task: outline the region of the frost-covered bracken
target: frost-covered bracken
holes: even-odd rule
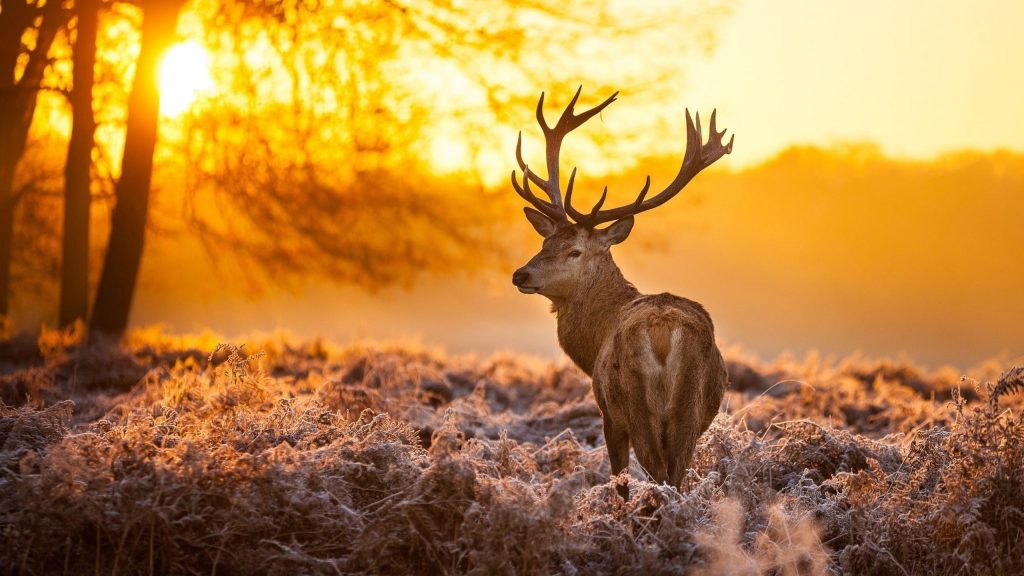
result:
[[[585,377],[574,368],[506,355],[487,358],[453,357],[414,346],[298,344],[279,338],[218,347],[213,337],[182,338],[139,332],[121,348],[81,347],[74,334],[44,333],[38,342],[16,338],[0,342],[0,519],[0,573],[260,573],[813,574],[828,573],[901,574],[1020,573],[1024,568],[1019,542],[1024,531],[1024,427],[1020,414],[1024,372],[989,364],[971,371],[977,382],[945,369],[928,375],[910,365],[862,360],[759,363],[727,351],[731,382],[722,411],[701,440],[681,489],[646,482],[638,466],[610,481],[598,412]],[[628,502],[616,497],[617,482],[630,482],[633,496]]]

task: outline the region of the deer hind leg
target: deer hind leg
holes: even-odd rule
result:
[[[626,397],[627,407],[627,418],[631,443],[639,463],[655,483],[662,483],[668,479],[668,470],[663,431],[665,427],[662,416],[655,408],[663,396],[660,370],[655,369],[646,374],[638,371],[623,374],[623,379],[632,381],[623,382],[624,387],[635,392]]]
[[[669,454],[669,480],[675,486],[679,486],[690,464],[699,438],[710,425],[718,411],[718,402],[701,405],[699,392],[674,398],[669,420],[671,424],[666,431],[667,447]],[[692,367],[680,370],[680,377],[697,385],[692,387],[680,385],[685,389],[706,390],[711,384],[707,381],[706,368]]]
[[[629,460],[630,439],[625,414],[620,407],[616,395],[618,391],[617,373],[613,370],[609,369],[613,362],[606,357],[602,357],[598,362],[598,366],[593,375],[592,382],[595,398],[603,418],[603,430],[610,463],[612,477],[628,468]],[[628,500],[629,496],[628,482],[618,486],[617,491],[623,499]]]
[[[633,422],[631,428],[631,435],[633,447],[638,461],[655,483],[665,483],[668,479],[668,464],[662,434],[663,426],[656,419],[655,415],[648,413],[642,422]]]
[[[673,340],[671,330],[663,325],[649,326],[635,336],[637,344],[634,354],[626,361],[630,366],[630,370],[624,371],[625,387],[633,392],[627,398],[631,439],[638,461],[655,483],[663,483],[669,479],[668,469],[666,408],[670,400],[669,378],[671,374],[666,361],[671,359]]]
[[[693,423],[689,426],[680,426],[678,422],[675,428],[670,427],[666,432],[669,456],[668,469],[668,481],[673,486],[680,487],[682,480],[691,461],[699,432],[695,435],[692,429]]]
[[[630,439],[625,426],[615,424],[606,413],[603,420],[606,445],[608,451],[612,477],[628,468],[629,459]],[[628,483],[622,483],[617,488],[619,495],[625,500],[629,500],[629,490]]]

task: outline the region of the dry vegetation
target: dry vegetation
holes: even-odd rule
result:
[[[0,509],[0,573],[308,573],[821,574],[1015,574],[1023,572],[1024,429],[1020,414],[1024,372],[978,367],[972,381],[948,370],[927,375],[909,365],[859,360],[835,363],[812,359],[761,364],[729,353],[732,383],[721,414],[701,441],[683,489],[648,484],[634,464],[631,501],[618,500],[608,472],[598,413],[585,378],[573,368],[509,356],[454,358],[409,346],[354,346],[336,349],[319,342],[296,345],[282,338],[218,347],[213,339],[138,333],[121,348],[79,345],[75,333],[45,332],[38,341],[14,336],[0,344]]]

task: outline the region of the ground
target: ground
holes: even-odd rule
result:
[[[994,361],[970,370],[973,380],[950,368],[927,373],[905,362],[809,358],[762,363],[727,350],[731,382],[721,413],[701,440],[687,479],[680,488],[650,484],[634,462],[630,476],[610,480],[600,421],[587,378],[572,366],[507,355],[462,358],[412,345],[353,345],[338,348],[322,342],[295,343],[284,337],[255,338],[220,346],[213,336],[173,337],[152,330],[133,333],[122,346],[82,345],[78,333],[46,331],[38,338],[8,336],[0,343],[0,573],[248,573],[723,574],[1011,574],[1024,572],[1024,424],[1021,420],[1023,373]],[[629,481],[633,493],[628,503],[618,498],[614,483]]]

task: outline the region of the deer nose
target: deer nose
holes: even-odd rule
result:
[[[513,274],[512,281],[515,286],[522,286],[527,283],[530,279],[530,272],[520,269]]]

